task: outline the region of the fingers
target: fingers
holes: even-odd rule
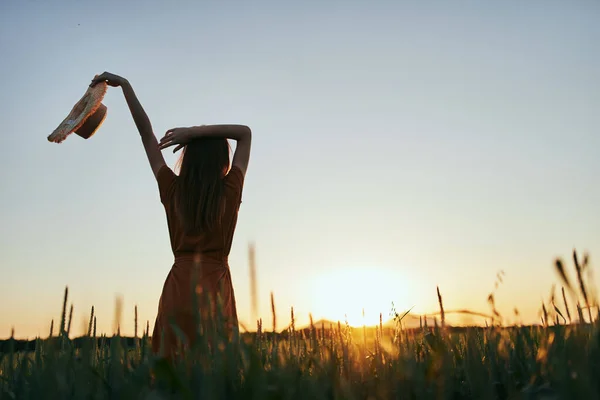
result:
[[[105,82],[111,86],[119,86],[121,83],[122,78],[106,71],[101,74],[95,76],[90,85],[90,87],[92,87],[98,83],[101,82]]]
[[[176,142],[172,140],[167,140],[169,141],[163,141],[159,142],[159,149],[162,150],[166,148],[174,145],[177,144]]]
[[[173,150],[173,154],[185,147],[185,144],[180,141],[181,137],[177,133],[180,128],[173,128],[166,131],[165,135],[159,140],[159,149],[162,150],[167,148],[171,146],[177,145]]]
[[[102,81],[106,81],[107,79],[106,74],[107,76],[107,72],[105,72],[99,75],[95,75],[95,76],[92,80],[90,87],[92,87],[98,83]]]
[[[162,144],[168,141],[172,141],[173,139],[173,135],[171,134],[166,134],[166,135],[162,137],[159,141],[160,144]]]
[[[167,140],[174,140],[175,137],[176,139],[176,131],[180,128],[173,128],[171,129],[166,131],[165,135],[160,139],[160,141],[161,143]]]
[[[177,144],[178,145],[173,149],[173,153],[175,153],[180,150],[186,145],[182,144],[178,144],[177,143],[173,141],[169,141],[159,145],[159,150],[163,150],[169,147]]]
[[[169,135],[171,135],[175,133],[181,129],[182,128],[172,128],[168,130],[167,130],[165,134],[165,137]]]
[[[159,149],[164,150],[162,149],[176,145],[184,145],[176,138],[167,138],[169,139],[161,140],[159,143]]]

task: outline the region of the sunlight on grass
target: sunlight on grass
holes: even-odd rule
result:
[[[557,259],[556,269],[564,285],[559,293],[541,306],[541,324],[534,326],[502,326],[502,317],[495,311],[493,295],[489,299],[492,312],[488,327],[454,328],[447,325],[443,294],[438,290],[439,313],[432,319],[422,318],[417,329],[401,329],[408,310],[395,310],[395,327],[385,327],[381,318],[374,328],[352,328],[343,323],[313,322],[305,330],[295,327],[293,309],[291,326],[282,333],[271,332],[277,321],[258,321],[256,333],[241,333],[241,341],[226,342],[204,329],[198,331],[196,345],[172,364],[150,354],[148,324],[138,333],[137,308],[135,312],[135,338],[119,337],[120,314],[115,319],[117,335],[97,337],[95,315],[92,307],[84,337],[69,339],[73,306],[68,306],[68,290],[65,290],[62,315],[57,327],[52,320],[49,338],[26,342],[10,339],[0,345],[0,398],[22,399],[59,398],[88,399],[136,398],[149,399],[234,399],[245,398],[268,399],[390,399],[394,398],[441,399],[522,399],[530,398],[591,399],[600,397],[600,326],[595,289],[587,284],[590,269],[587,256],[581,262],[574,252],[575,278],[570,277],[562,261]],[[116,309],[118,315],[121,305],[117,300]]]

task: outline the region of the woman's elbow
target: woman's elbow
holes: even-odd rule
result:
[[[244,139],[250,141],[252,137],[252,132],[249,126],[244,125],[242,126],[243,130],[242,129]]]

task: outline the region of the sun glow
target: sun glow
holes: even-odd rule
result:
[[[410,298],[410,289],[406,282],[399,281],[395,274],[374,268],[360,268],[344,269],[338,268],[321,273],[313,282],[312,308],[314,320],[324,319],[343,322],[347,320],[351,326],[373,326],[379,324],[380,312],[384,323],[389,320],[393,301],[399,313],[406,307]]]

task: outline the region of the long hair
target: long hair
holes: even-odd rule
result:
[[[175,208],[181,225],[186,234],[196,234],[213,231],[221,221],[224,209],[224,178],[230,166],[230,161],[229,157],[230,149],[228,141],[224,138],[201,138],[192,141],[185,146],[178,162],[180,168],[175,191]]]

